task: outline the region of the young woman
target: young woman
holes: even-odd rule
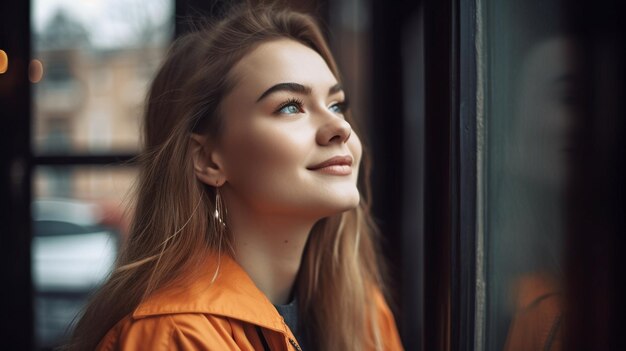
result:
[[[268,7],[238,7],[211,27],[177,38],[150,89],[144,121],[145,149],[142,155],[136,207],[130,235],[112,275],[95,296],[76,326],[70,349],[127,350],[402,350],[394,319],[382,295],[382,278],[367,201],[358,190],[367,191],[367,172],[361,142],[351,124],[351,118],[336,64],[316,23],[307,15]]]

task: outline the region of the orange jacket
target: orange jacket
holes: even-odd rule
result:
[[[294,336],[276,309],[263,293],[258,289],[244,270],[232,259],[227,256],[222,256],[218,275],[211,285],[215,269],[208,269],[190,283],[174,285],[159,291],[140,304],[132,314],[123,319],[112,328],[99,343],[97,350],[220,350],[263,350],[263,344],[258,333],[261,331],[271,351],[301,350]],[[393,317],[381,294],[377,292],[377,304],[379,312],[379,322],[386,350],[403,350]],[[216,267],[218,261],[214,259],[207,267]]]
[[[562,304],[562,295],[555,279],[546,274],[537,273],[520,277],[515,287],[517,312],[511,324],[505,346],[504,351],[526,351],[543,350],[558,351],[562,350],[562,330],[561,326]]]

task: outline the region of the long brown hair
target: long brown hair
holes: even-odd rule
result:
[[[321,55],[339,81],[338,69],[318,25],[311,16],[272,6],[255,6],[243,5],[233,9],[222,19],[177,39],[173,44],[149,91],[144,118],[144,149],[140,157],[140,172],[130,236],[123,248],[113,273],[92,299],[75,328],[70,349],[93,349],[110,328],[139,305],[141,301],[157,289],[173,282],[176,278],[199,262],[212,250],[228,251],[230,236],[222,234],[210,215],[214,210],[214,188],[205,185],[196,179],[189,150],[190,133],[202,133],[219,142],[221,126],[220,103],[235,83],[227,76],[231,69],[243,56],[260,43],[281,38],[291,38],[311,48]],[[355,209],[320,220],[314,227],[304,252],[296,289],[300,306],[300,321],[309,333],[314,349],[327,350],[348,350],[381,349],[382,341],[379,336],[373,293],[375,287],[383,287],[374,236],[376,232],[369,213],[369,163],[365,152],[359,182],[362,202]],[[352,122],[350,114],[345,117]]]

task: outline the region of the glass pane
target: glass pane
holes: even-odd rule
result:
[[[41,63],[43,74],[41,78],[33,80],[34,123],[32,146],[35,154],[82,153],[98,154],[107,153],[134,153],[138,150],[139,138],[139,122],[142,111],[142,105],[148,84],[159,63],[173,35],[173,0],[158,0],[145,2],[138,0],[90,1],[52,0],[33,0],[31,21],[33,57]]]
[[[570,162],[575,150],[573,146],[573,130],[578,119],[580,96],[579,52],[577,39],[566,29],[563,10],[555,0],[507,1],[488,1],[486,5],[486,95],[486,193],[487,303],[486,341],[488,350],[560,350],[562,329],[563,275],[562,253],[563,249],[566,205],[565,199],[570,169]]]
[[[129,192],[138,170],[130,167],[37,167],[34,174],[34,199],[32,205],[33,231],[32,252],[32,273],[35,290],[35,327],[36,343],[39,348],[49,348],[58,345],[63,339],[71,322],[83,306],[89,293],[101,283],[110,270],[116,257],[119,245],[127,232],[128,218],[125,210],[131,199]]]

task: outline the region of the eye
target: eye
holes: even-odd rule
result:
[[[338,114],[345,114],[348,108],[347,100],[342,102],[338,102],[330,106],[329,109],[330,111],[335,113]]]
[[[299,112],[300,111],[298,107],[294,105],[291,104],[281,108],[279,112],[287,114],[294,114]]]
[[[283,103],[279,106],[275,113],[278,114],[288,114],[286,115],[301,113],[303,112],[303,103],[302,101],[297,99],[291,98]]]

